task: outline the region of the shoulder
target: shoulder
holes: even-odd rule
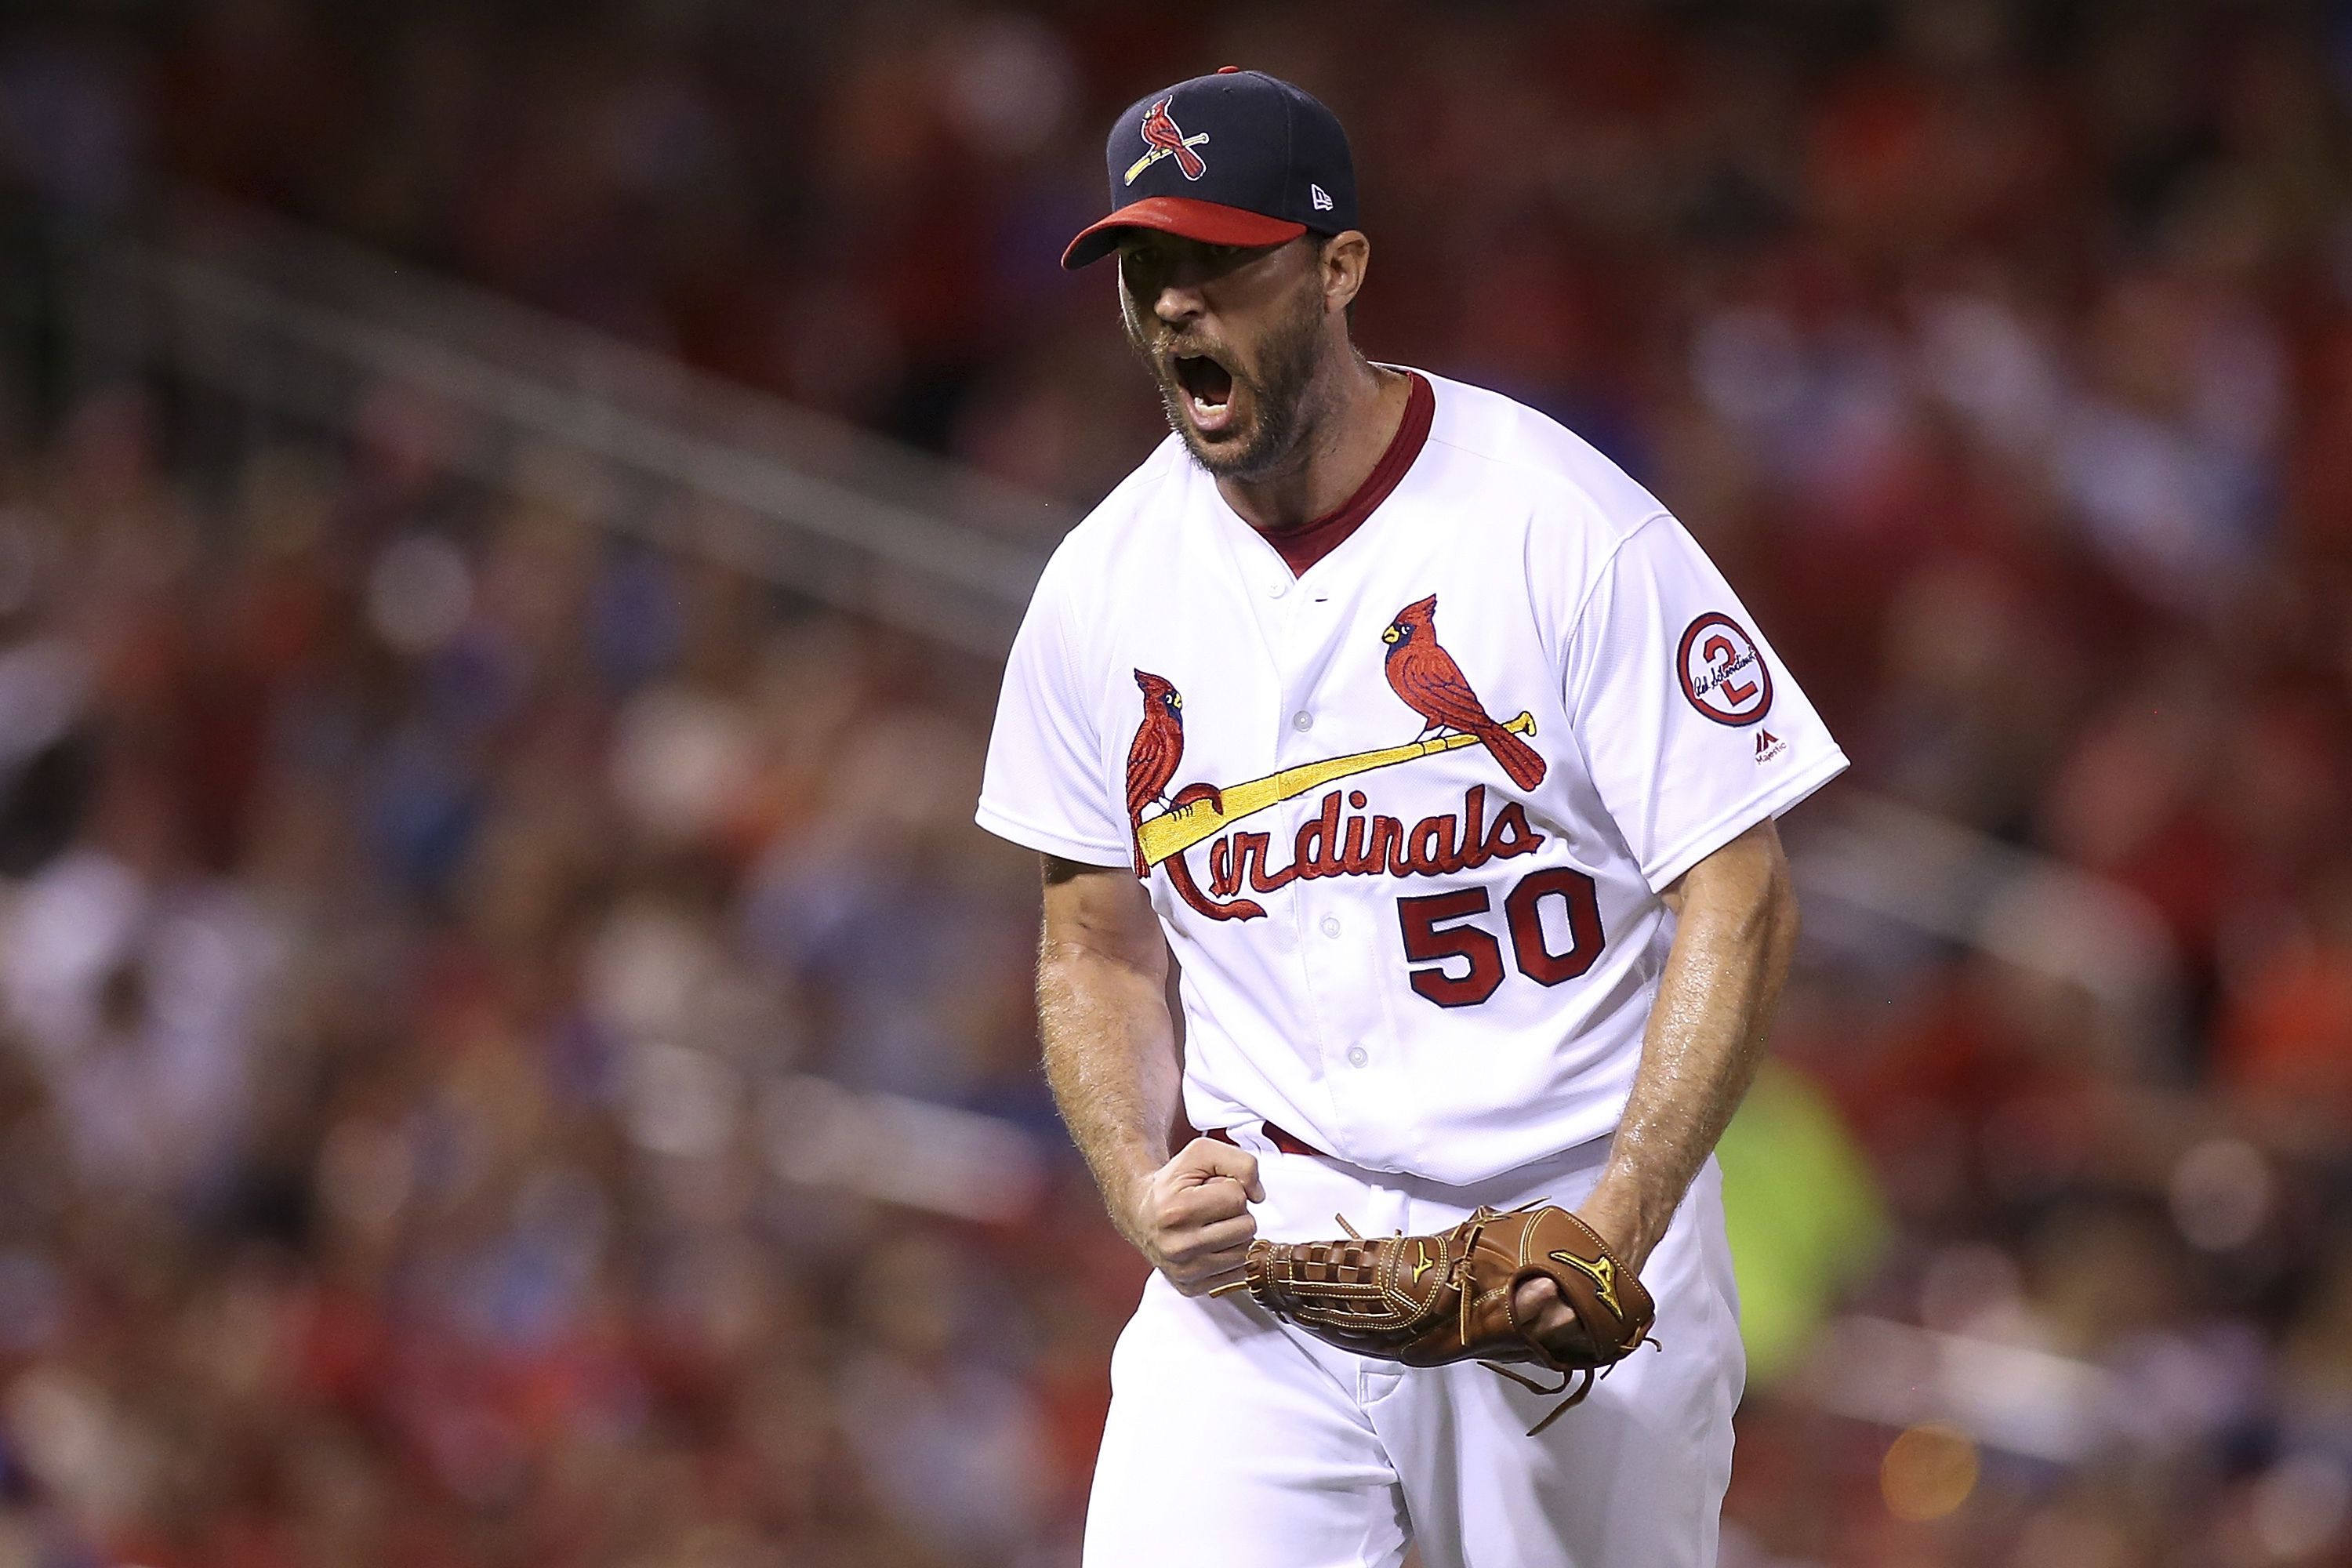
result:
[[[1526,498],[1529,517],[1538,524],[1549,521],[1591,533],[1590,542],[1607,550],[1665,510],[1654,495],[1588,441],[1550,417],[1503,394],[1423,373],[1437,395],[1430,438],[1499,489]]]
[[[1104,579],[1137,555],[1139,543],[1174,523],[1189,503],[1192,468],[1179,438],[1171,433],[1072,528],[1053,551],[1039,592],[1087,584],[1098,588]]]
[[[1150,574],[1161,568],[1169,555],[1164,539],[1189,506],[1189,458],[1172,433],[1083,517],[1054,547],[1034,586],[1023,630],[1024,640],[1048,639],[1067,658],[1087,658],[1105,620],[1117,621],[1120,603],[1148,585]]]

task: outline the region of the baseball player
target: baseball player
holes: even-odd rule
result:
[[[1325,106],[1287,82],[1232,68],[1148,95],[1109,133],[1110,213],[1070,244],[1067,268],[1114,257],[1126,332],[1163,398],[1172,434],[1058,547],[1037,588],[1006,672],[977,819],[1045,858],[1040,1005],[1047,1075],[1117,1225],[1156,1269],[1119,1342],[1085,1541],[1094,1568],[1349,1568],[1398,1563],[1415,1542],[1428,1568],[1651,1568],[1713,1563],[1743,1364],[1713,1149],[1762,1051],[1797,923],[1774,819],[1843,769],[1846,760],[1719,573],[1656,500],[1570,431],[1500,395],[1363,357],[1348,326],[1370,257],[1345,134]],[[1181,973],[1181,1031],[1167,986],[1171,949]],[[1572,1409],[1570,1378],[1608,1372]]]

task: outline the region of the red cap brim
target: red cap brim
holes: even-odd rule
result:
[[[1061,263],[1066,269],[1079,269],[1109,254],[1116,247],[1118,230],[1147,227],[1210,244],[1254,247],[1285,243],[1307,232],[1305,225],[1239,208],[1183,197],[1146,197],[1121,207],[1081,231],[1066,248]]]

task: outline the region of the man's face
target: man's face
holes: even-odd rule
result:
[[[1217,477],[1246,480],[1268,476],[1286,466],[1308,419],[1305,405],[1317,366],[1326,319],[1318,245],[1313,237],[1257,249],[1216,246],[1150,231],[1139,231],[1121,240],[1118,255],[1122,314],[1130,344],[1156,378],[1170,424],[1202,467]]]

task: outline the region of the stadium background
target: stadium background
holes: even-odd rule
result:
[[[1099,129],[1137,91],[1234,60],[1305,82],[1350,127],[1376,257],[1358,335],[1374,353],[1507,389],[1586,432],[1677,509],[1736,581],[1857,763],[1789,825],[1808,921],[1769,1074],[1727,1147],[1754,1369],[1726,1531],[1730,1568],[2334,1564],[2352,1561],[2352,13],[2338,5],[1967,1],[977,7],[972,5],[116,3],[9,8],[0,64],[0,1568],[1071,1563],[1111,1342],[1139,1282],[1052,1119],[1028,1011],[1034,870],[968,825],[1000,648],[1042,552],[1155,437],[1157,411],[1118,342],[1106,280],[1055,269],[1059,243],[1100,207]],[[1182,1456],[1170,1456],[1170,1528],[1186,1527]]]

